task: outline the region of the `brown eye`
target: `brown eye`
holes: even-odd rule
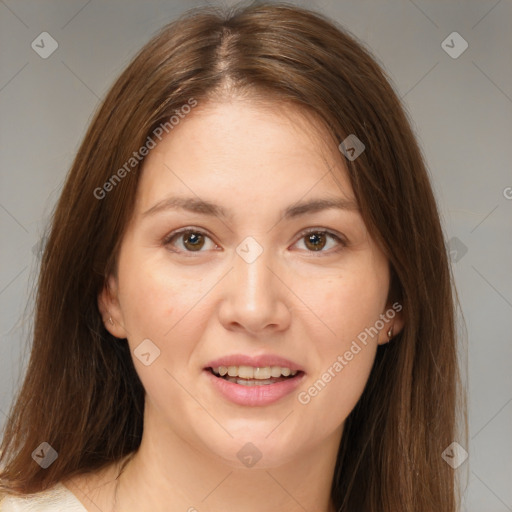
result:
[[[182,234],[184,242],[183,244],[188,250],[195,251],[200,250],[204,244],[204,238],[202,234],[193,232]]]
[[[318,253],[319,256],[332,254],[341,250],[348,245],[342,236],[330,231],[321,229],[310,229],[301,233],[301,237],[297,243],[304,243],[304,250],[308,253]]]
[[[311,233],[305,236],[306,245],[309,249],[313,251],[317,251],[321,250],[325,247],[326,243],[326,237],[325,233],[319,232],[315,233]]]
[[[168,246],[175,252],[181,253],[204,252],[209,249],[215,249],[216,246],[209,236],[200,231],[191,229],[190,228],[172,233],[163,240],[164,245]],[[208,243],[210,243],[210,247],[208,247]]]

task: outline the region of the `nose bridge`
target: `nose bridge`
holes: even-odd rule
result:
[[[267,250],[252,237],[247,237],[236,249],[237,255],[235,259],[234,275],[236,294],[239,300],[244,302],[245,307],[256,309],[263,307],[264,303],[272,299],[273,292],[272,288],[275,283],[272,284],[273,276],[268,267],[270,266],[271,251]]]
[[[270,269],[274,266],[272,251],[266,249],[252,237],[248,237],[235,249],[238,254],[234,255],[233,269],[221,311],[221,318],[225,325],[238,325],[254,333],[259,332],[269,325],[280,328],[285,327],[289,321],[289,313],[284,298],[280,295],[283,291],[280,287],[279,281]]]

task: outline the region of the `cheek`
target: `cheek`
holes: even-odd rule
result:
[[[161,336],[173,326],[173,319],[180,312],[175,308],[180,304],[172,298],[177,296],[176,283],[165,277],[157,267],[143,263],[139,265],[130,265],[128,261],[125,270],[124,280],[120,270],[120,282],[124,284],[120,291],[120,300],[126,327],[129,333],[136,333],[144,336],[155,335]]]
[[[365,330],[374,325],[381,312],[380,301],[376,299],[375,286],[359,287],[355,281],[351,283],[345,282],[346,286],[325,294],[322,300],[323,318],[329,329],[312,330],[310,358],[313,370],[300,390],[297,397],[300,407],[304,407],[305,421],[312,430],[319,427],[327,432],[337,429],[351,412],[360,398],[369,377],[377,349],[377,335],[368,336]]]
[[[345,352],[338,355],[342,358],[326,366],[323,372],[319,374],[312,384],[305,390],[305,394],[301,395],[301,404],[309,402],[305,405],[300,406],[311,409],[304,414],[310,419],[316,422],[310,427],[315,428],[315,424],[320,426],[325,432],[333,431],[343,423],[355,407],[361,396],[368,380],[375,356],[376,347],[369,345],[365,347],[361,346],[361,351],[353,356],[353,360],[349,361],[344,357]]]
[[[313,310],[318,313],[326,328],[310,329],[313,355],[312,360],[313,371],[301,389],[302,395],[298,396],[300,405],[310,411],[307,418],[313,418],[326,429],[334,429],[348,416],[361,396],[371,371],[377,348],[377,336],[374,325],[384,311],[388,288],[388,278],[386,265],[368,258],[359,261],[322,280],[310,281],[308,296],[314,305]]]
[[[152,399],[158,407],[164,407],[166,400],[177,400],[181,397],[180,388],[175,379],[183,381],[182,374],[187,375],[187,363],[203,328],[202,319],[205,315],[198,303],[203,285],[200,278],[186,277],[166,261],[165,255],[155,255],[153,251],[136,248],[125,253],[120,259],[118,270],[120,288],[119,292],[121,308],[135,367],[147,393],[147,397]],[[137,354],[151,352],[150,365],[145,365],[144,361]],[[150,340],[152,344],[148,344],[145,340]],[[144,346],[144,351],[140,350]]]
[[[193,300],[194,292],[194,285],[188,279],[187,283],[172,267],[161,252],[141,247],[136,247],[128,241],[119,261],[120,302],[127,330],[141,333],[147,331],[161,336],[168,332],[178,320],[186,312],[187,304]]]
[[[208,301],[203,299],[205,291],[212,287],[214,278],[205,277],[192,267],[185,267],[178,271],[177,267],[170,262],[165,253],[151,249],[137,249],[126,252],[119,262],[120,299],[123,318],[132,350],[136,348],[141,341],[148,338],[154,342],[161,351],[160,362],[165,362],[166,366],[179,359],[186,361],[205,327],[212,313],[208,309]]]
[[[299,293],[306,298],[304,302],[311,304],[311,308],[324,324],[325,329],[317,334],[323,339],[327,347],[332,345],[341,350],[346,343],[351,340],[366,328],[374,325],[380,314],[384,312],[385,305],[388,289],[388,280],[386,267],[382,265],[376,266],[369,260],[348,265],[334,274],[320,279],[306,281],[303,289]]]

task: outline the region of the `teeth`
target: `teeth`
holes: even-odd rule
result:
[[[241,382],[245,384],[254,380],[260,381],[263,384],[267,379],[271,383],[269,379],[274,378],[293,376],[297,374],[297,370],[293,371],[289,368],[276,366],[259,367],[255,367],[240,365],[242,366],[220,366],[212,369],[215,374],[223,377],[227,375],[227,380],[234,381],[239,381],[235,378],[244,379],[246,380]]]
[[[239,366],[238,369],[238,375],[240,378],[247,379],[252,379],[254,376],[254,368],[249,366]]]
[[[227,379],[228,381],[247,386],[257,386],[273,384],[276,381],[269,379],[262,380],[252,379],[247,379],[249,380],[243,379],[238,379],[234,377],[228,377]]]
[[[238,367],[234,366],[229,366],[228,369],[228,375],[232,377],[234,377],[238,375]]]
[[[271,368],[271,376],[275,378],[277,378],[281,376],[281,367],[274,366],[272,367]]]

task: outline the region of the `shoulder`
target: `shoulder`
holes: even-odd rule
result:
[[[3,497],[0,501],[0,512],[55,512],[65,510],[68,512],[88,512],[78,500],[62,483],[59,483],[49,489],[34,494],[23,496],[16,496],[8,495]]]

